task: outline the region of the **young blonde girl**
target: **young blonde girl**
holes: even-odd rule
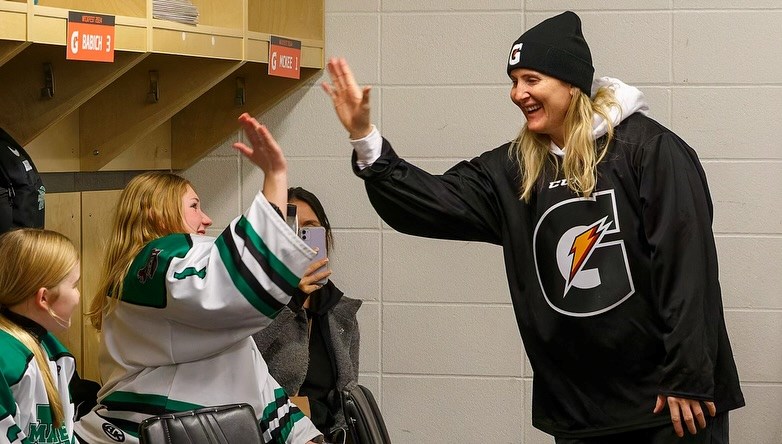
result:
[[[68,385],[75,371],[75,362],[73,357],[52,333],[65,331],[70,325],[70,319],[79,302],[79,260],[77,250],[66,237],[56,232],[37,229],[19,229],[0,235],[0,316],[0,370],[2,374],[0,381],[0,436],[5,436],[10,443],[72,442],[74,407],[71,401]]]

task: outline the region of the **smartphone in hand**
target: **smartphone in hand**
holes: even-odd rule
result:
[[[317,227],[314,226],[310,227],[303,227],[299,229],[299,235],[304,242],[312,249],[317,249],[317,254],[312,261],[317,261],[326,258],[327,253],[326,240],[326,229],[323,227]],[[314,273],[319,273],[328,270],[327,264],[314,271]],[[315,282],[322,285],[327,282],[327,278]]]

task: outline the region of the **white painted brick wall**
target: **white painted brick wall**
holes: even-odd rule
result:
[[[642,88],[651,106],[651,116],[677,132],[700,154],[709,180],[715,208],[715,226],[726,317],[748,406],[731,415],[731,433],[734,444],[782,444],[782,288],[782,67],[782,0],[482,0],[326,0],[326,55],[347,56],[360,83],[372,85],[373,120],[402,155],[435,174],[513,137],[522,123],[520,114],[508,99],[505,59],[510,45],[523,30],[567,8],[579,11],[599,75],[612,75]],[[322,198],[335,229],[337,248],[332,257],[333,279],[349,295],[366,301],[359,314],[362,338],[360,381],[375,392],[395,443],[550,443],[554,440],[530,426],[531,375],[511,309],[500,250],[494,246],[419,239],[396,233],[380,221],[369,203],[360,180],[351,175],[347,139],[319,85],[326,77],[325,72],[262,117],[289,155],[291,183],[314,190]],[[216,225],[223,225],[247,204],[261,184],[262,174],[236,157],[228,141],[184,174],[193,181]]]
[[[460,376],[447,377],[401,376],[393,375],[384,378],[383,387],[384,404],[382,408],[386,424],[389,428],[392,442],[401,444],[410,443],[512,443],[521,442],[525,422],[518,419],[529,415],[520,402],[523,398],[523,382],[519,379],[488,377]],[[385,414],[393,409],[395,413]]]

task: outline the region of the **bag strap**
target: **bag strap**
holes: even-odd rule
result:
[[[15,193],[12,182],[10,178],[7,174],[4,168],[0,164],[0,173],[2,176],[5,184],[7,184],[7,188],[5,185],[0,185],[0,187],[7,189],[9,199],[11,200],[15,197]]]

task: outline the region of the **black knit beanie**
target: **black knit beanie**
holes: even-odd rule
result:
[[[569,10],[561,14],[547,19],[523,33],[514,43],[511,49],[508,61],[507,72],[509,76],[511,71],[518,68],[528,68],[554,77],[578,87],[589,96],[594,72],[590,50],[582,34],[580,18],[574,13]]]

